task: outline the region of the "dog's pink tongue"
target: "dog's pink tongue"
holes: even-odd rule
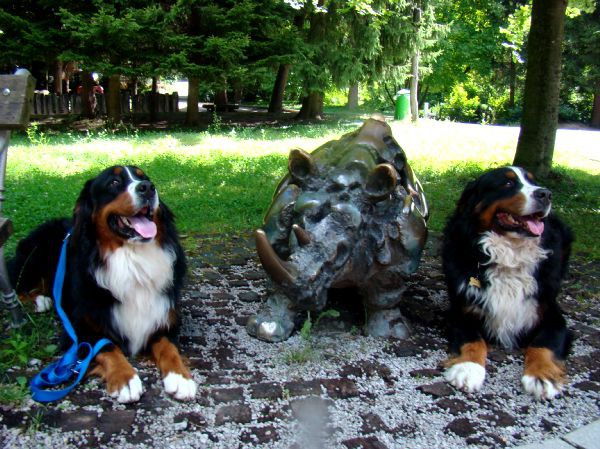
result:
[[[537,220],[533,219],[530,219],[526,220],[526,225],[529,231],[534,235],[538,236],[542,234],[544,230],[544,222],[542,221]]]
[[[156,236],[157,230],[156,224],[154,222],[143,216],[134,216],[128,218],[129,222],[139,235],[140,234],[143,238],[152,238]]]

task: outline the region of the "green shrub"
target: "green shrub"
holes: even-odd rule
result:
[[[583,92],[577,89],[572,89],[561,94],[559,109],[559,120],[563,121],[588,122],[590,121],[593,102],[593,96],[591,93]]]
[[[480,108],[481,103],[478,96],[470,97],[462,82],[454,86],[448,99],[448,100],[440,105],[438,110],[439,118],[443,119],[447,119],[464,122],[477,122],[479,117],[478,111]]]
[[[348,99],[348,89],[341,89],[333,87],[328,90],[324,93],[324,103],[328,105],[335,106],[346,106]]]
[[[522,105],[516,105],[511,108],[506,108],[501,111],[496,117],[496,122],[503,124],[519,124],[522,116]]]

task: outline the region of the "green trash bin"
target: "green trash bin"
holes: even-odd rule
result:
[[[402,89],[397,92],[396,97],[395,111],[394,118],[397,120],[402,120],[406,119],[409,115],[410,109],[410,91],[407,89]]]

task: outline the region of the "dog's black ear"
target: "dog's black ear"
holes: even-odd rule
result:
[[[160,200],[159,205],[160,222],[162,238],[162,244],[168,246],[175,252],[174,277],[173,287],[178,297],[179,287],[186,271],[187,265],[185,253],[181,245],[175,223],[175,216],[168,206]]]
[[[73,212],[73,241],[78,241],[83,234],[87,233],[90,228],[91,219],[93,211],[93,203],[91,193],[91,185],[93,180],[88,180],[80,193],[75,205]]]
[[[159,208],[160,220],[162,226],[164,227],[163,232],[164,238],[170,241],[165,243],[172,244],[178,242],[176,229],[175,222],[175,217],[173,213],[167,205],[160,200],[159,204]]]
[[[462,214],[466,212],[468,214],[472,213],[476,206],[477,201],[477,197],[478,181],[472,181],[467,184],[462,193],[457,203],[457,207],[456,209],[458,213]]]

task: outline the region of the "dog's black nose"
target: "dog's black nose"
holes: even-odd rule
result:
[[[141,195],[147,198],[150,198],[154,196],[155,192],[155,186],[149,181],[141,181],[136,187],[136,192]]]
[[[549,189],[543,188],[539,188],[534,191],[534,198],[538,200],[540,203],[545,204],[549,204],[552,198],[552,193]]]

